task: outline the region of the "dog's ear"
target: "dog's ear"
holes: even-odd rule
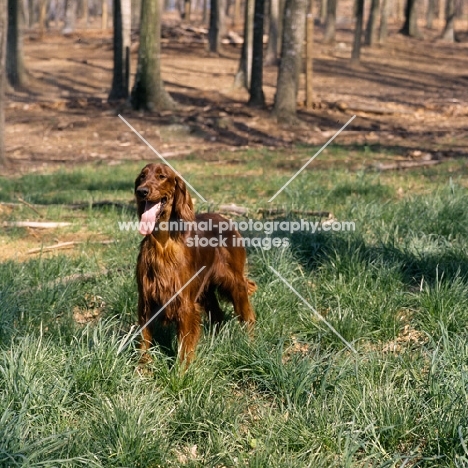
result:
[[[172,218],[176,220],[193,221],[195,220],[195,217],[192,200],[185,183],[178,175],[175,179],[176,183],[174,196]]]

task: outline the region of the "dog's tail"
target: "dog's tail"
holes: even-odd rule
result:
[[[256,283],[248,278],[245,278],[247,283],[247,285],[248,295],[252,295],[257,290],[257,286]]]

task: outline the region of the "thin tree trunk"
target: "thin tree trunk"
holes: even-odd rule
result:
[[[234,83],[234,87],[239,88],[245,87],[246,89],[250,89],[251,71],[253,52],[253,28],[255,8],[254,0],[246,0],[244,14],[244,42],[242,48],[241,56],[238,70],[235,77]]]
[[[35,20],[35,15],[34,0],[28,0],[28,24],[29,28],[32,28],[34,24]]]
[[[358,64],[360,61],[360,57],[362,38],[363,22],[364,4],[364,0],[357,0],[356,5],[356,17],[354,37],[353,47],[351,59],[351,64]]]
[[[320,0],[320,18],[321,24],[324,24],[326,20],[328,12],[328,4],[327,0]]]
[[[221,49],[221,40],[225,33],[225,20],[226,0],[211,0],[210,7],[210,22],[208,35],[209,47],[209,51],[213,53],[219,53]]]
[[[428,0],[427,10],[426,15],[426,26],[429,30],[433,28],[433,24],[435,9],[435,0]]]
[[[191,11],[191,0],[184,0],[184,21],[188,23],[190,23]]]
[[[132,17],[131,28],[134,29],[139,29],[140,23],[141,2],[141,0],[132,0],[131,5],[131,11]]]
[[[83,9],[84,23],[85,29],[88,29],[89,23],[89,0],[83,0]]]
[[[422,38],[422,35],[418,28],[417,23],[417,0],[407,0],[405,10],[405,22],[400,32],[401,33],[408,36],[418,38]]]
[[[443,33],[442,32],[441,40],[445,42],[451,42],[451,43],[455,42],[455,33],[454,29],[455,15],[455,4],[454,0],[446,0],[446,21]]]
[[[277,88],[273,112],[278,121],[292,123],[297,120],[296,113],[299,78],[302,67],[302,52],[305,35],[305,18],[308,4],[308,0],[286,0],[285,6],[283,27],[281,59],[277,82]]]
[[[380,0],[372,0],[371,5],[366,31],[366,45],[371,46],[375,45],[377,41],[378,24],[378,20],[380,15]]]
[[[234,7],[234,14],[233,27],[236,28],[240,26],[241,22],[241,0],[235,0]]]
[[[314,22],[312,7],[313,3],[311,1],[311,6],[309,14],[307,15],[306,26],[306,109],[312,109],[313,103],[313,52],[314,42],[313,38]]]
[[[77,9],[77,0],[65,0],[65,22],[64,27],[62,30],[62,34],[69,34],[73,32],[75,28],[76,17]]]
[[[46,27],[47,4],[47,0],[40,0],[39,21],[40,34],[41,38],[44,36]]]
[[[27,81],[25,68],[24,64],[22,20],[20,0],[8,0],[8,16],[7,39],[6,65],[7,77],[9,83],[15,88],[25,86]]]
[[[445,11],[445,7],[444,0],[438,0],[438,18],[440,23],[442,23],[444,19]]]
[[[208,4],[208,0],[203,0],[203,7],[202,22],[203,24],[207,24],[209,19],[208,13],[209,11]]]
[[[265,104],[265,99],[263,91],[263,42],[264,8],[264,0],[255,0],[254,20],[253,41],[252,73],[250,87],[250,94],[249,105],[254,106],[263,107]]]
[[[278,65],[278,40],[279,18],[279,0],[270,0],[269,21],[269,32],[265,60],[265,65]]]
[[[385,43],[388,36],[388,20],[390,4],[390,0],[382,0],[381,16],[379,36],[379,41],[381,44]]]
[[[114,50],[113,76],[112,87],[108,99],[109,101],[113,101],[128,98],[129,92],[130,58],[131,32],[131,0],[114,0],[113,18],[114,26],[114,36],[113,40]]]
[[[323,42],[326,44],[334,43],[336,38],[336,18],[337,4],[337,0],[328,0],[327,5],[327,11],[325,29],[324,37]]]
[[[101,28],[103,31],[107,29],[108,21],[108,5],[107,0],[102,0],[102,13],[101,24]]]
[[[160,60],[161,44],[161,9],[159,0],[142,0],[141,9],[140,44],[138,58],[137,72],[131,98],[132,105],[136,109],[143,109],[151,111],[172,109],[174,106],[174,102],[166,91],[161,78]]]
[[[1,0],[0,5],[0,166],[5,166],[7,162],[4,137],[5,133],[4,129],[5,127],[4,102],[6,79],[6,49],[8,21],[7,16],[8,10],[6,6],[6,0]]]

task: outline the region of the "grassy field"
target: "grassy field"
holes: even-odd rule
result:
[[[135,372],[138,356],[133,345],[117,356],[119,345],[136,321],[136,289],[134,271],[140,235],[118,230],[118,222],[136,220],[132,199],[133,180],[143,164],[81,166],[72,170],[0,180],[0,202],[18,202],[18,197],[39,207],[1,205],[0,221],[29,220],[71,221],[72,226],[41,235],[23,228],[4,228],[0,236],[4,253],[0,265],[0,467],[47,467],[70,466],[123,467],[468,467],[468,205],[465,160],[450,161],[421,171],[380,173],[351,169],[381,157],[373,147],[348,149],[331,147],[276,198],[274,205],[286,210],[284,219],[308,218],[300,210],[327,210],[338,220],[355,221],[355,232],[288,233],[290,248],[249,249],[249,272],[259,287],[252,300],[258,318],[254,339],[250,340],[232,316],[217,336],[206,326],[194,362],[184,374],[170,351],[153,348],[154,359],[145,373]],[[225,154],[213,161],[190,158],[173,164],[210,203],[195,202],[197,211],[215,210],[219,203],[234,203],[251,208],[251,217],[261,219],[257,209],[270,207],[267,201],[315,151],[308,147],[278,152],[265,151]],[[353,354],[270,269],[272,265],[358,352]],[[45,246],[71,239],[82,241],[70,250],[25,255],[16,250],[39,241]],[[103,199],[122,203],[114,206],[92,206]],[[83,202],[79,210],[67,205]]]

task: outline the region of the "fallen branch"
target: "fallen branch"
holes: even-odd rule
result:
[[[233,214],[246,216],[248,213],[248,208],[243,207],[235,205],[236,204],[231,204],[227,205],[220,205],[219,208],[219,212],[227,214]]]
[[[7,227],[27,227],[32,228],[49,229],[69,226],[73,223],[65,222],[47,222],[13,221],[6,221],[2,223],[2,226]]]
[[[66,242],[60,243],[50,246],[42,247],[38,248],[34,248],[27,251],[28,254],[38,253],[39,252],[55,250],[72,248],[74,246],[78,244],[81,244],[83,242],[69,241],[71,242]]]
[[[43,218],[43,216],[33,205],[19,197],[18,196],[18,200],[23,204],[32,210],[42,218]]]
[[[125,203],[121,202],[117,202],[106,200],[101,201],[93,202],[87,202],[71,204],[51,204],[47,205],[43,204],[32,204],[22,201],[22,203],[6,202],[0,202],[0,206],[4,206],[13,208],[21,206],[25,204],[32,209],[36,209],[52,207],[59,207],[66,208],[74,210],[79,209],[107,206],[113,206],[121,208],[133,208],[132,202]]]
[[[334,217],[333,213],[326,211],[321,211],[299,210],[290,210],[271,208],[273,209],[259,209],[258,212],[259,214],[268,215],[279,216],[277,215],[292,214],[300,215],[313,216],[322,218],[324,217],[332,219]]]
[[[377,164],[374,168],[380,171],[394,170],[407,169],[428,166],[432,166],[443,162],[439,160],[429,160],[427,161],[401,161],[393,163],[383,163]]]

